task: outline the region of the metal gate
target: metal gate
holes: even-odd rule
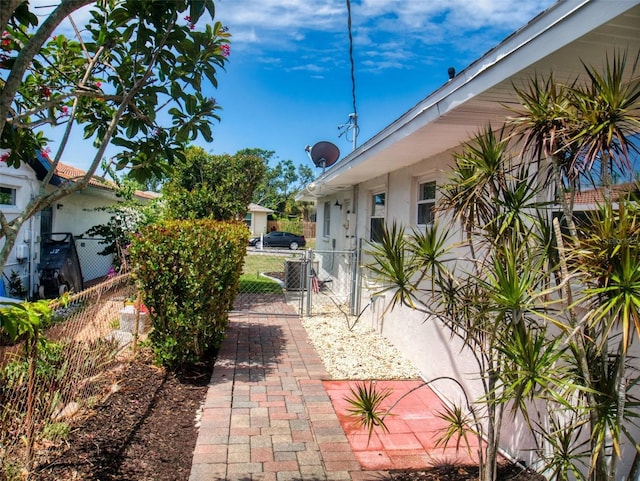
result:
[[[302,310],[302,297],[306,283],[304,268],[306,264],[307,251],[293,251],[286,249],[260,249],[249,246],[240,280],[239,291],[234,304],[234,311],[264,314],[300,314]]]
[[[304,308],[304,314],[310,316],[338,310],[347,315],[354,315],[357,309],[356,302],[357,268],[357,259],[355,251],[318,250],[308,251],[309,263],[311,267],[306,294]]]
[[[240,282],[239,291],[234,304],[234,311],[251,313],[312,315],[321,313],[329,309],[333,310],[338,309],[351,314],[355,311],[356,261],[355,251],[316,251],[312,250],[296,251],[272,249],[257,249],[249,246]]]

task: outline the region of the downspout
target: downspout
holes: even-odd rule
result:
[[[361,252],[358,234],[358,199],[359,193],[358,184],[354,184],[352,190],[353,200],[354,230],[354,235],[353,244],[355,251],[354,259],[355,263],[354,269],[353,284],[352,288],[353,292],[351,306],[352,304],[352,315],[356,315],[360,312],[361,304],[362,280],[360,262],[361,264]]]

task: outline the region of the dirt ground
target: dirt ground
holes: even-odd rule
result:
[[[98,481],[188,481],[193,453],[197,437],[196,416],[205,396],[212,369],[211,365],[202,365],[178,374],[169,373],[153,365],[150,355],[142,355],[125,370],[118,384],[119,389],[108,397],[82,424],[75,427],[60,453],[47,463],[40,466],[30,479],[41,481],[66,481],[75,480]],[[442,466],[426,471],[411,472],[401,471],[390,473],[389,481],[470,481],[478,479],[476,468],[459,466]],[[545,479],[512,467],[502,468],[500,480],[540,481]]]
[[[115,481],[186,481],[189,477],[193,452],[197,438],[196,415],[205,397],[211,374],[211,365],[201,365],[177,374],[169,373],[151,364],[151,358],[148,354],[141,356],[127,368],[118,384],[119,390],[109,396],[82,425],[75,427],[67,441],[67,449],[48,463],[40,467],[31,479],[46,481],[86,480]]]

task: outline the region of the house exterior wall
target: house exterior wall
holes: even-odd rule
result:
[[[113,191],[90,187],[84,191],[72,194],[60,200],[51,207],[52,215],[52,232],[69,232],[74,235],[84,281],[87,282],[106,275],[112,264],[112,256],[105,256],[97,254],[104,248],[98,239],[87,237],[85,232],[93,226],[108,223],[111,213],[94,209],[110,206],[119,201]],[[38,267],[40,260],[41,214],[39,213],[27,221],[18,234],[18,238],[2,274],[3,288],[8,296],[8,281],[12,272],[16,272],[31,295],[37,293],[38,279]],[[7,167],[5,163],[0,163],[0,187],[16,189],[16,199],[15,206],[0,205],[3,213],[11,220],[21,213],[31,198],[39,194],[40,184],[32,168],[24,164],[18,169]],[[49,185],[48,190],[54,190]]]
[[[558,81],[572,81],[583,69],[582,62],[599,70],[605,58],[622,45],[637,47],[639,0],[625,2],[559,2],[523,27],[363,144],[307,186],[300,199],[317,199],[319,233],[323,222],[322,204],[332,205],[350,189],[356,220],[354,241],[327,235],[326,245],[363,246],[364,250],[380,222],[371,216],[379,211],[373,207],[384,203],[384,222],[389,226],[393,220],[407,226],[416,225],[418,186],[421,180],[442,182],[451,163],[451,152],[439,153],[443,149],[452,148],[467,140],[476,128],[490,123],[495,126],[504,121],[504,106],[517,101],[510,86],[552,71]],[[372,326],[393,342],[421,371],[426,379],[450,375],[463,383],[468,391],[478,395],[478,372],[471,353],[460,350],[460,346],[436,320],[428,319],[409,309],[386,310],[390,299],[386,295],[374,296],[380,289],[365,272],[361,278],[361,307],[372,301],[366,313]],[[507,418],[501,445],[519,458],[527,460],[532,442],[524,439],[523,420]],[[622,460],[617,463],[616,480],[624,480],[636,455],[634,446],[623,439]],[[445,399],[456,400],[456,389],[440,382],[434,387]],[[637,370],[639,338],[634,338],[635,344],[628,358]],[[440,226],[455,227],[449,218],[438,216]],[[628,421],[625,425],[637,438],[639,430]],[[452,243],[464,239],[459,230],[452,236]],[[370,258],[365,253],[360,264],[365,266]],[[333,228],[333,211],[328,223]],[[421,155],[430,160],[420,160]]]
[[[262,212],[252,211],[251,214],[252,219],[251,222],[251,234],[255,236],[262,234],[267,232],[267,221],[268,215],[266,212]]]
[[[33,277],[39,257],[39,236],[40,228],[39,215],[28,221],[19,232],[14,248],[10,254],[1,276],[6,295],[9,295],[8,288],[8,280],[13,272],[17,273],[21,280],[24,287],[31,290]],[[17,169],[7,166],[5,162],[0,162],[0,187],[15,189],[15,205],[0,205],[0,208],[9,221],[14,220],[16,216],[22,212],[31,198],[37,194],[39,183],[34,172],[29,166],[23,165]],[[4,239],[0,239],[0,245],[4,244]]]
[[[377,329],[395,345],[412,361],[426,379],[442,376],[450,376],[462,381],[466,389],[474,398],[481,394],[480,386],[474,380],[477,372],[472,357],[461,355],[461,345],[450,338],[449,334],[443,331],[442,325],[434,319],[427,319],[424,314],[405,308],[387,309],[390,301],[389,295],[382,294],[376,297],[370,308]],[[384,191],[386,198],[385,224],[389,227],[393,222],[405,227],[407,234],[414,228],[425,228],[417,225],[418,183],[434,181],[440,185],[446,178],[445,168],[451,163],[452,152],[446,152],[439,156],[358,185],[357,237],[364,239],[361,265],[365,266],[373,260],[367,253],[370,249],[372,200],[374,194]],[[363,274],[362,308],[366,305],[380,288],[365,268]],[[440,214],[437,218],[438,225],[451,227],[450,243],[458,243],[462,238],[460,232],[451,221]],[[434,387],[449,399],[455,399],[459,394],[457,386],[442,386]],[[463,251],[453,253],[453,257],[462,257]]]
[[[90,187],[86,190],[73,194],[62,199],[53,206],[53,219],[52,228],[53,232],[68,232],[73,233],[82,271],[83,281],[88,282],[106,275],[111,267],[113,260],[111,255],[107,256],[97,254],[104,249],[105,245],[99,243],[99,239],[88,237],[85,233],[94,226],[105,224],[110,220],[112,214],[106,211],[95,210],[113,205],[118,201],[113,192]]]
[[[360,284],[360,305],[358,310],[368,306],[361,321],[370,324],[372,328],[390,341],[418,368],[425,380],[450,377],[458,381],[471,400],[482,398],[484,393],[478,375],[478,367],[473,355],[438,319],[415,310],[404,307],[389,309],[390,295],[377,293],[382,289],[364,267]],[[331,246],[335,238],[335,249],[353,249],[358,242],[362,247],[361,266],[365,266],[373,260],[367,252],[371,247],[371,218],[374,194],[385,193],[385,223],[389,226],[393,222],[406,227],[408,232],[417,225],[418,185],[423,182],[435,181],[439,186],[445,182],[453,164],[453,151],[448,151],[437,156],[357,185],[347,194],[343,192],[320,198],[318,204],[318,228],[323,229],[323,204],[327,203],[331,210],[331,235],[317,244]],[[520,418],[513,419],[508,414],[502,429],[501,444],[505,454],[535,467],[534,443],[524,420]],[[448,257],[462,259],[469,254],[461,244],[465,237],[458,224],[444,213],[438,213],[435,218],[439,225],[450,229],[450,243],[455,246]],[[354,237],[337,235],[334,229],[338,227],[339,209],[334,206],[336,200],[344,205],[348,195],[350,208],[348,216],[353,216],[350,220],[355,221]],[[430,386],[445,400],[455,404],[464,402],[461,389],[454,381],[443,379]],[[624,442],[618,471],[621,477],[628,472],[635,454],[634,445]],[[629,356],[638,358],[640,348],[637,342]],[[640,430],[627,426],[636,436],[640,435]],[[322,272],[325,277],[336,276],[333,272]],[[464,265],[458,261],[458,269]]]
[[[379,294],[382,288],[364,267],[361,271],[360,310],[369,305],[363,320],[397,347],[419,370],[425,380],[450,377],[459,382],[462,388],[451,380],[442,379],[430,386],[446,401],[459,405],[464,402],[463,388],[470,400],[479,399],[484,394],[478,375],[478,367],[472,352],[464,348],[461,341],[453,336],[438,319],[404,307],[389,308],[390,294]],[[362,255],[360,265],[365,266],[372,261],[369,251],[372,232],[371,218],[373,211],[374,195],[383,193],[385,197],[384,222],[388,227],[394,222],[406,228],[408,234],[412,228],[421,229],[426,227],[418,225],[418,193],[420,184],[435,181],[437,186],[444,183],[453,163],[453,149],[437,156],[357,185],[352,192],[350,220],[355,222],[354,237],[336,237],[336,249],[356,247],[356,239],[361,239]],[[533,447],[524,423],[517,419],[504,425],[502,436],[506,454],[531,462],[531,451]],[[464,238],[458,225],[441,212],[435,217],[439,225],[450,229],[450,243],[456,245],[451,252],[451,257],[461,259],[466,252],[464,248],[457,246]],[[342,202],[346,194],[342,194],[320,199],[318,206],[318,227],[322,226],[323,203],[335,204],[335,198]],[[333,216],[337,213],[335,207],[331,212],[331,228],[335,226]],[[520,451],[512,450],[510,446],[518,446]]]

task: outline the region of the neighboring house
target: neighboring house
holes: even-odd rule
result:
[[[94,210],[97,208],[110,206],[122,200],[116,196],[116,187],[113,183],[95,178],[90,181],[88,187],[83,191],[69,195],[30,219],[19,232],[17,241],[5,267],[2,277],[6,293],[8,294],[8,281],[13,271],[19,275],[25,288],[33,295],[37,292],[38,280],[38,265],[40,261],[40,242],[42,233],[51,233],[68,232],[74,235],[84,281],[88,282],[106,275],[112,263],[111,257],[96,254],[105,247],[99,244],[99,239],[83,237],[86,231],[93,226],[107,223],[111,216],[108,212]],[[22,164],[17,170],[0,161],[0,209],[10,220],[20,213],[32,197],[37,196],[42,182],[51,165],[47,158],[39,153],[30,165]],[[65,164],[60,163],[47,189],[51,190],[63,182],[82,177],[85,172]],[[141,201],[148,201],[155,198],[158,194],[147,192],[136,192],[136,198]]]
[[[324,172],[298,196],[298,200],[315,200],[317,204],[317,227],[316,247],[318,251],[357,249],[378,239],[381,226],[395,221],[406,226],[423,228],[435,220],[431,207],[437,202],[437,186],[444,182],[453,163],[453,154],[481,128],[490,124],[497,127],[503,124],[509,114],[505,106],[518,103],[512,85],[523,85],[536,76],[553,74],[558,82],[570,82],[585,71],[580,61],[600,69],[616,50],[628,49],[631,64],[640,50],[640,0],[612,1],[561,1],[536,17],[377,134]],[[459,346],[435,323],[424,323],[420,314],[404,309],[383,313],[387,299],[381,295],[371,307],[380,331],[415,363],[427,380],[441,375],[454,377],[476,396],[480,394],[472,362],[459,351]],[[530,460],[531,453],[520,449],[523,429],[514,423],[503,431],[504,448],[515,457]],[[354,293],[364,307],[378,287],[368,279],[362,279]],[[633,447],[625,446],[620,474],[626,473],[635,453]],[[438,385],[442,397],[453,399],[456,393]],[[319,273],[324,278],[337,275],[333,265],[333,271]],[[367,263],[365,254],[361,264]]]
[[[574,211],[595,211],[604,204],[607,197],[604,187],[600,186],[595,188],[584,189],[575,193],[573,199],[567,194],[567,198],[574,203]],[[640,191],[639,184],[632,182],[617,184],[611,186],[608,196],[614,203],[621,198],[639,199]]]
[[[568,194],[566,196],[568,202],[573,204],[573,216],[577,224],[578,231],[582,222],[589,222],[592,217],[601,211],[606,202],[606,199],[610,199],[614,207],[618,205],[618,200],[622,198],[638,201],[640,198],[640,183],[630,182],[612,185],[607,193],[604,187],[588,188],[578,191],[572,196]],[[554,217],[562,218],[562,212],[558,210],[554,212]],[[566,229],[566,225],[563,223],[561,228]]]
[[[268,215],[273,213],[273,210],[253,203],[249,203],[248,211],[244,219],[251,232],[251,236],[256,236],[267,232],[267,225]]]

